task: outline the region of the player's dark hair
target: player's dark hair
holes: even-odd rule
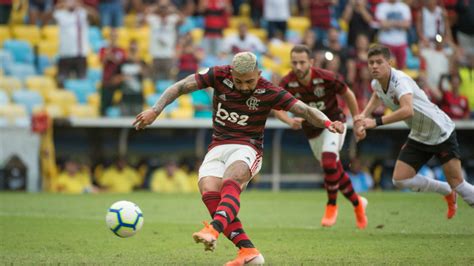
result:
[[[303,53],[303,52],[307,54],[310,59],[312,57],[312,53],[308,46],[304,45],[295,45],[291,50],[290,54],[294,53]]]
[[[377,55],[382,55],[385,59],[389,60],[391,58],[391,54],[389,49],[385,46],[380,44],[372,44],[369,48],[368,53],[368,57],[374,56]]]

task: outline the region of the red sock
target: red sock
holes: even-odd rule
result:
[[[348,200],[350,200],[353,205],[354,206],[358,206],[359,202],[358,200],[359,198],[358,194],[354,191],[351,180],[347,174],[344,170],[342,165],[340,161],[338,161],[338,170],[341,174],[341,178],[339,182],[339,189]]]
[[[232,221],[236,218],[240,208],[240,197],[241,189],[239,183],[231,179],[226,179],[223,183],[221,191],[221,200],[217,208],[213,218],[214,219],[211,223],[215,229],[219,232],[223,232]]]
[[[236,217],[232,223],[230,223],[224,231],[224,235],[230,240],[239,248],[245,247],[246,248],[254,248],[253,244],[243,229],[242,225],[239,219]],[[215,213],[221,199],[220,196],[220,192],[214,191],[209,191],[211,192],[206,192],[202,194],[202,199],[208,210],[212,218]]]
[[[322,165],[324,173],[324,182],[325,188],[327,192],[328,200],[327,205],[336,205],[338,189],[339,189],[339,182],[340,174],[337,167],[337,156],[335,153],[327,152],[322,152]]]

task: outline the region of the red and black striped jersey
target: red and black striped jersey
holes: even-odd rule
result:
[[[312,107],[317,108],[324,113],[333,121],[338,120],[345,123],[345,115],[339,107],[337,98],[337,94],[344,94],[348,88],[341,75],[327,70],[311,67],[311,79],[308,85],[301,84],[298,80],[296,74],[292,71],[284,77],[279,85],[289,92],[294,95],[295,98],[300,100]],[[303,129],[307,138],[313,138],[317,136],[322,132],[323,128],[318,128],[305,121],[303,124]]]
[[[212,141],[209,146],[209,150],[216,146],[224,144],[239,144],[248,145],[254,148],[260,154],[263,150],[263,140],[265,124],[270,113],[271,109],[284,110],[288,111],[297,101],[290,93],[266,80],[263,77],[258,80],[255,90],[250,94],[246,94],[242,93],[235,88],[230,70],[230,65],[209,68],[194,75],[200,89],[210,87],[214,88],[213,105],[213,132]]]

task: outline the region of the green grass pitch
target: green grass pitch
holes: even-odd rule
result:
[[[224,237],[220,237],[215,253],[204,252],[202,246],[194,243],[190,234],[202,228],[201,221],[210,219],[198,194],[176,195],[162,195],[150,193],[85,195],[75,196],[44,194],[0,193],[0,264],[115,264],[136,265],[140,264],[209,265],[221,265],[236,256],[236,248]],[[241,212],[239,216],[244,223],[245,229],[270,265],[292,265],[341,264],[374,265],[387,264],[474,265],[474,210],[460,199],[458,213],[452,221],[445,218],[446,205],[439,195],[395,192],[389,193],[370,193],[365,195],[369,201],[368,209],[369,227],[363,231],[356,229],[353,212],[349,202],[339,195],[339,216],[336,226],[322,229],[319,225],[325,202],[325,194],[321,191],[289,192],[278,193],[255,191],[249,191],[242,194]],[[107,209],[113,202],[126,199],[138,203],[144,215],[144,226],[136,236],[125,240],[116,236],[105,226],[105,216]]]

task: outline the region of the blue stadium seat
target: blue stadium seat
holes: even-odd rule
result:
[[[173,80],[158,80],[156,83],[156,91],[157,93],[161,93],[163,92],[169,87],[175,83],[175,81]]]
[[[79,102],[79,103],[83,104],[87,103],[87,100],[88,96],[96,92],[96,88],[94,84],[90,81],[86,79],[69,79],[64,82],[64,87],[69,91],[74,92],[75,95]]]
[[[2,90],[0,90],[0,105],[5,105],[9,103],[9,98],[6,92]]]
[[[35,91],[23,90],[20,90],[13,92],[12,97],[13,101],[18,104],[24,105],[26,108],[29,114],[31,114],[33,110],[34,107],[38,105],[42,105],[44,102],[42,97],[39,93]]]
[[[106,117],[116,118],[120,117],[121,113],[120,107],[115,106],[111,106],[106,109]]]
[[[44,55],[39,55],[38,60],[38,74],[44,75],[44,70],[52,66],[52,62],[50,60],[48,56]]]
[[[153,94],[147,97],[146,101],[147,105],[152,106],[153,106],[160,97],[161,95],[161,93],[155,93],[157,94]],[[167,114],[178,108],[178,101],[176,100],[167,106],[163,112],[163,113]]]
[[[102,80],[102,70],[100,69],[89,68],[87,72],[87,80],[88,80],[93,84],[95,85]]]
[[[37,74],[36,71],[35,67],[31,64],[27,63],[13,63],[5,71],[7,75],[10,75],[15,77],[23,81],[25,81],[28,76],[32,76]]]
[[[88,35],[91,48],[94,52],[95,53],[97,53],[106,43],[102,37],[102,35],[101,30],[97,27],[89,27],[89,30]]]
[[[4,49],[10,52],[15,62],[26,63],[32,63],[34,58],[33,54],[33,50],[31,46],[28,42],[19,40],[8,40],[3,43],[3,45]]]
[[[10,52],[11,51],[0,49],[0,70],[1,70],[5,71],[13,62],[13,58]]]

